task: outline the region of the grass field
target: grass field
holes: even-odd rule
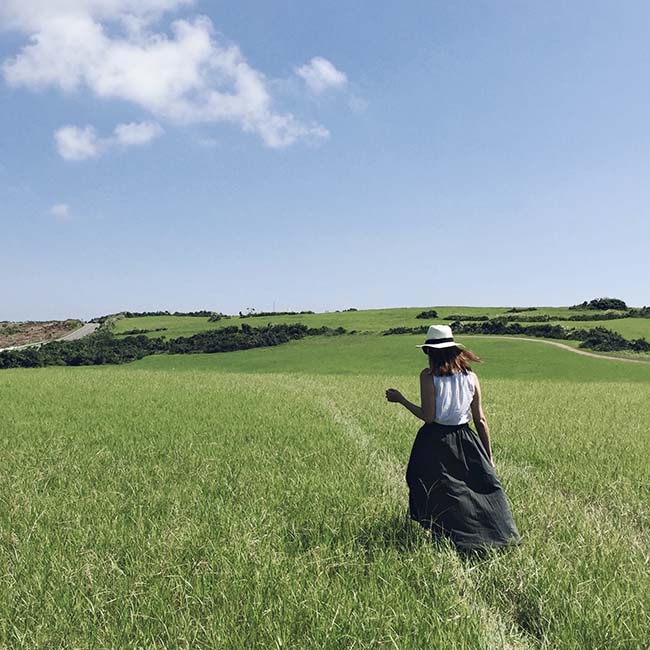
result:
[[[506,307],[489,308],[475,307],[435,307],[440,318],[433,320],[416,319],[417,314],[427,308],[411,308],[368,310],[353,312],[336,312],[287,316],[261,317],[240,319],[236,317],[211,323],[208,318],[196,317],[156,316],[124,319],[116,320],[113,332],[118,335],[126,331],[137,329],[153,329],[165,327],[166,331],[150,332],[148,336],[162,336],[168,338],[183,336],[190,336],[199,332],[244,323],[257,327],[271,323],[291,323],[300,322],[313,327],[327,326],[335,328],[342,325],[349,331],[353,330],[361,332],[379,332],[394,327],[415,327],[437,323],[450,323],[448,316],[456,314],[471,315],[486,315],[493,317],[505,313]],[[561,319],[573,314],[593,314],[593,312],[575,311],[564,308],[540,307],[534,314],[548,314],[558,318],[550,322],[566,326],[587,329],[600,326],[611,329],[630,339],[644,337],[650,339],[650,319],[634,318],[627,318],[605,321],[567,321]]]
[[[647,405],[650,399],[650,366],[587,358],[537,342],[461,337],[486,360],[476,368],[481,377],[498,469],[524,542],[520,547],[478,559],[463,558],[447,545],[435,544],[406,519],[405,463],[419,422],[396,404],[386,404],[382,393],[391,385],[416,399],[417,374],[426,359],[413,345],[422,337],[356,335],[307,339],[272,348],[223,354],[149,357],[129,366],[3,371],[0,375],[2,397],[0,498],[0,648],[318,648],[643,650],[650,647],[650,479]]]
[[[281,371],[305,374],[368,375],[408,375],[412,377],[413,389],[418,389],[418,373],[426,364],[427,358],[414,346],[422,341],[422,336],[401,335],[391,336],[369,335],[347,335],[339,337],[312,337],[280,346],[247,350],[225,354],[161,355],[150,356],[130,365],[131,369],[267,373]],[[630,364],[591,358],[567,352],[538,341],[507,340],[478,335],[474,336],[460,336],[457,340],[476,352],[484,362],[476,366],[477,372],[488,378],[532,379],[540,381],[597,382],[605,381],[650,382],[650,364]]]

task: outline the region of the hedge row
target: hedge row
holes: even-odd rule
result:
[[[155,311],[142,311],[138,312],[128,311],[105,315],[94,318],[89,322],[98,323],[104,323],[109,320],[114,320],[118,318],[135,318],[157,316],[178,316],[201,317],[210,317],[217,313],[211,310],[200,310],[185,312],[162,310]],[[222,317],[230,317],[228,316],[222,315]]]
[[[315,312],[310,310],[298,311],[264,311],[258,312],[253,310],[245,313],[240,311],[238,316],[241,318],[264,317],[272,316],[289,315],[297,315],[314,314]]]
[[[544,324],[528,325],[506,322],[502,319],[493,319],[488,321],[474,322],[465,322],[455,321],[451,323],[451,327],[455,334],[508,335],[521,335],[552,339],[579,340],[581,348],[586,348],[598,351],[615,351],[628,350],[638,352],[650,352],[650,342],[643,338],[630,340],[625,338],[618,333],[603,327],[598,327],[589,329],[567,328],[561,325]],[[423,334],[427,331],[426,327],[399,327],[385,330],[382,335],[407,334]]]
[[[233,326],[170,340],[159,338],[150,338],[142,335],[117,338],[109,332],[103,331],[75,341],[58,341],[44,345],[39,348],[29,348],[0,352],[0,369],[25,367],[101,365],[126,363],[157,353],[184,354],[222,352],[272,346],[313,335],[340,335],[347,332],[344,328],[310,328],[302,324],[289,324],[269,325],[259,328],[253,328],[243,323],[240,328]]]
[[[631,308],[625,311],[611,311],[588,314],[575,314],[568,316],[561,317],[556,315],[543,314],[531,315],[504,314],[496,316],[492,318],[486,315],[477,315],[451,314],[445,317],[446,320],[471,322],[485,322],[495,320],[500,320],[506,322],[528,322],[533,323],[559,321],[599,321],[612,320],[626,318],[650,318],[650,307],[644,307],[642,308]],[[438,316],[431,316],[432,319]],[[416,318],[420,318],[419,314]]]

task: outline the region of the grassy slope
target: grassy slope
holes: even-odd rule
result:
[[[420,336],[402,335],[391,336],[369,335],[345,335],[338,337],[317,337],[291,342],[286,345],[221,354],[177,355],[164,355],[148,357],[131,365],[133,369],[182,370],[207,370],[221,372],[247,372],[256,373],[285,372],[312,374],[340,374],[409,375],[416,378],[419,371],[426,363],[426,357],[414,346],[422,341]],[[536,341],[530,342],[478,336],[464,336],[457,339],[478,353],[484,362],[475,366],[478,374],[490,378],[532,379],[554,381],[560,380],[586,382],[603,381],[650,381],[650,365],[635,364],[591,358],[571,353]]]
[[[418,423],[405,410],[380,399],[386,384],[408,388],[404,375],[359,376],[151,371],[141,368],[107,367],[6,371],[0,374],[3,404],[0,487],[0,551],[3,567],[0,594],[0,639],[9,647],[334,648],[572,648],[642,649],[650,645],[650,575],[647,571],[650,473],[644,411],[650,395],[647,383],[537,381],[486,377],[483,382],[499,471],[525,542],[521,547],[477,561],[464,561],[446,546],[433,546],[404,517],[406,502],[403,471]]]
[[[391,384],[416,399],[417,373],[426,359],[413,345],[422,337],[356,335],[308,339],[273,348],[224,354],[151,357],[130,366],[3,371],[0,375],[3,415],[0,425],[0,563],[0,646],[34,648],[68,647],[219,648],[457,648],[461,649],[540,648],[629,650],[650,648],[650,577],[648,573],[650,508],[647,424],[642,416],[650,397],[650,367],[581,357],[537,342],[461,337],[486,360],[479,367],[499,472],[525,542],[521,547],[476,561],[464,560],[446,546],[433,546],[404,516],[407,501],[403,473],[418,422],[400,406],[385,403],[382,391]]]
[[[432,321],[415,318],[424,308],[409,308],[367,310],[356,312],[341,312],[288,316],[265,317],[241,319],[237,317],[212,323],[208,322],[208,318],[163,316],[122,319],[116,322],[114,331],[117,335],[127,330],[166,327],[167,331],[150,333],[149,336],[162,336],[167,337],[190,336],[198,332],[246,322],[255,328],[270,323],[288,323],[301,322],[314,327],[325,325],[332,327],[342,326],[349,330],[378,332],[393,327],[414,327],[437,323],[450,323],[448,316],[454,314],[495,316],[504,313],[507,308],[457,307],[436,307],[440,318]],[[557,321],[551,321],[568,327],[587,328],[602,326],[617,331],[627,338],[650,337],[650,319],[634,319],[630,318],[607,321],[562,321],[562,317],[582,313],[592,314],[593,312],[572,311],[565,308],[540,307],[538,311],[530,314],[547,314],[557,317]]]

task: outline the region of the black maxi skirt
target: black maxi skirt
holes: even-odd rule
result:
[[[447,537],[462,550],[474,550],[519,543],[521,539],[515,524],[504,492],[477,433],[472,430],[468,423],[460,425],[444,425],[435,423],[426,423],[419,429],[413,445],[405,478],[409,488],[409,503],[410,517],[425,528],[430,529],[433,535]]]

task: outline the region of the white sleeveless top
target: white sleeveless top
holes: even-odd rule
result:
[[[474,395],[476,374],[469,370],[467,374],[460,372],[445,376],[432,376],[435,392],[435,422],[447,425],[455,425],[467,423],[471,418],[471,403]]]

